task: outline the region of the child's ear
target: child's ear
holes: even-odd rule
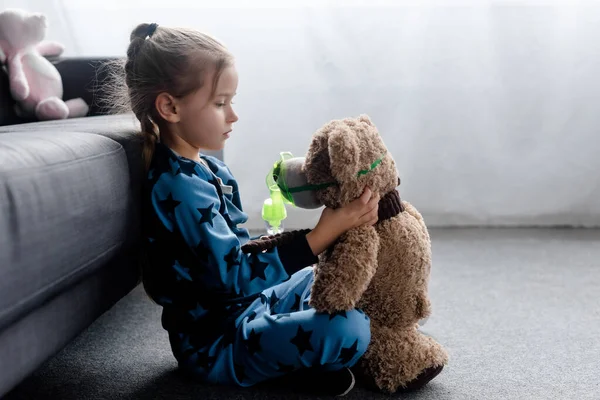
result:
[[[180,121],[180,117],[178,108],[177,99],[165,92],[162,92],[156,97],[155,104],[156,109],[159,115],[165,120],[172,123],[176,123]]]

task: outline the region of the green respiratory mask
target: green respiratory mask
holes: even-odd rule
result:
[[[268,234],[275,234],[283,232],[283,220],[287,217],[286,204],[306,209],[312,209],[321,207],[322,205],[316,197],[316,189],[331,185],[309,185],[304,170],[305,157],[295,157],[289,152],[282,152],[278,161],[274,163],[266,178],[266,183],[270,193],[269,198],[264,201],[262,211],[262,218],[266,221]]]
[[[282,152],[278,161],[274,163],[266,178],[266,183],[270,193],[270,197],[264,201],[262,211],[262,218],[266,221],[268,233],[272,235],[283,232],[283,221],[287,216],[285,204],[291,205],[305,209],[314,209],[322,206],[316,195],[317,191],[338,184],[335,182],[331,182],[314,185],[308,183],[304,167],[306,157],[295,157],[289,152]],[[361,170],[357,173],[357,178],[367,174],[382,163],[385,153],[380,158],[374,161],[367,169]]]

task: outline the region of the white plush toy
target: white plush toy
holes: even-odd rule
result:
[[[43,41],[46,33],[47,23],[44,15],[37,13],[31,13],[18,9],[9,9],[0,13],[0,63],[6,63],[9,77],[11,94],[17,103],[17,113],[21,116],[34,116],[41,120],[61,119],[85,116],[90,108],[82,98],[62,101],[63,89],[61,76],[55,66],[43,56],[58,56],[65,50],[62,45],[55,42]]]

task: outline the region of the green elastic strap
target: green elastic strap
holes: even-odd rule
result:
[[[280,186],[278,181],[278,185],[281,189],[282,193],[287,200],[293,203],[292,197],[292,193],[297,193],[297,192],[317,190],[323,189],[331,186],[338,185],[335,182],[325,183],[314,185],[306,185],[292,188],[288,188],[284,181]],[[378,159],[372,163],[369,169],[358,171],[357,177],[363,176],[372,171],[382,162],[385,154]]]
[[[358,172],[358,175],[359,177],[368,173],[375,169],[382,161],[385,155],[385,153],[383,156],[371,164],[370,168],[366,170],[362,170]]]

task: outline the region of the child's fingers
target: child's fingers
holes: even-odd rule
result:
[[[370,210],[378,206],[380,200],[380,196],[377,192],[377,194],[374,194],[369,201],[368,205]]]
[[[377,213],[380,198],[379,194],[376,194],[372,196],[372,197],[363,209],[364,214],[369,214],[375,212],[376,215]]]
[[[362,205],[364,205],[368,204],[372,196],[372,192],[370,188],[366,187],[359,199],[359,203]]]
[[[358,226],[371,225],[373,225],[378,219],[378,207],[376,204],[376,207],[368,212],[362,215],[358,222]]]
[[[364,206],[368,204],[372,196],[372,192],[367,186],[363,192],[360,197],[350,203],[350,207],[355,209],[358,210],[362,209]]]
[[[358,225],[359,227],[364,226],[371,226],[375,225],[378,221],[378,218],[376,217],[374,218],[367,219],[362,223],[361,223]]]

